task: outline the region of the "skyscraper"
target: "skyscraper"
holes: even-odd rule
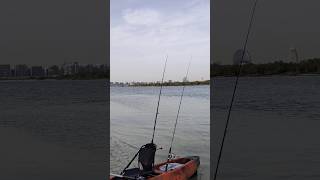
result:
[[[240,49],[236,51],[233,56],[233,64],[235,65],[239,65],[241,62],[242,60],[242,64],[252,63],[251,62],[251,57],[248,51],[245,52],[245,54],[243,49]],[[242,58],[243,55],[243,60]]]
[[[44,77],[45,75],[45,71],[43,67],[41,66],[32,66],[31,69],[31,76],[34,77]]]
[[[0,77],[7,77],[11,76],[11,69],[9,64],[5,64],[7,65],[0,65]]]
[[[298,52],[296,48],[290,48],[290,50],[289,61],[292,62],[299,63],[299,59]]]
[[[18,64],[20,65],[15,65],[15,69],[14,73],[15,71],[15,76],[18,77],[23,77],[30,76],[30,70],[27,65],[23,64]]]

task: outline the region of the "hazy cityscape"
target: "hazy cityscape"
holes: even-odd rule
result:
[[[19,79],[63,79],[67,78],[74,79],[86,79],[107,78],[109,73],[109,67],[105,64],[80,64],[77,62],[73,62],[71,63],[65,63],[61,65],[43,66],[39,65],[35,66],[29,66],[25,64],[18,64],[14,65],[8,64],[0,64],[0,79],[4,80]]]

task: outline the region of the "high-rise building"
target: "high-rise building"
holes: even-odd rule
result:
[[[31,69],[31,76],[34,77],[44,77],[45,75],[45,69],[41,66],[32,66]]]
[[[240,49],[236,51],[233,56],[233,64],[235,65],[239,65],[240,63],[245,64],[251,63],[251,57],[248,51],[244,52],[244,50],[242,49]]]
[[[27,65],[23,64],[18,64],[20,65],[15,65],[15,69],[14,67],[15,71],[14,71],[15,73],[13,74],[17,77],[23,77],[30,76],[30,70]]]
[[[62,68],[64,73],[64,75],[70,75],[77,74],[79,71],[79,63],[77,62],[73,62],[75,63],[67,63],[63,64]]]
[[[299,63],[299,59],[298,52],[296,48],[290,48],[290,54],[289,59],[290,61],[295,63]]]
[[[59,76],[61,71],[60,72],[60,68],[57,66],[56,65],[49,67],[47,70],[47,75],[53,77]]]
[[[4,64],[6,65],[0,65],[0,77],[10,77],[11,75],[11,68],[9,64]]]

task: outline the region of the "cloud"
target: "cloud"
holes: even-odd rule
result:
[[[178,66],[185,66],[191,54],[195,62],[193,68],[194,79],[209,78],[210,48],[210,18],[209,1],[203,0],[196,0],[192,5],[188,4],[175,8],[175,10],[147,8],[125,9],[122,12],[123,23],[120,23],[111,27],[111,65],[114,70],[111,74],[111,78],[116,78],[121,76],[124,80],[126,75],[116,72],[126,68],[127,75],[126,80],[135,79],[150,81],[158,79],[158,74],[153,75],[156,69],[159,69],[163,62],[160,60],[167,54],[169,54],[169,63]],[[172,73],[168,72],[169,79],[175,80],[181,80],[180,76],[174,70]],[[140,70],[150,75],[148,76],[138,73],[131,69]],[[155,68],[155,69],[143,69],[143,66],[149,66]],[[125,67],[125,64],[130,64],[130,67]]]
[[[123,17],[125,21],[129,24],[134,25],[151,25],[155,24],[159,22],[159,14],[156,10],[150,9],[135,9],[137,10],[130,9],[126,9],[123,13]]]

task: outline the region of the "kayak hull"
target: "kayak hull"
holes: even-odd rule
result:
[[[151,180],[186,180],[195,175],[200,164],[200,158],[197,156],[193,156],[191,157],[179,158],[169,161],[169,163],[179,163],[183,164],[182,166],[172,170],[162,173],[161,172],[159,169],[159,167],[166,164],[167,163],[163,163],[156,165],[154,171],[157,172],[161,173],[160,175],[149,178]]]
[[[189,156],[191,157],[186,157],[173,159],[168,162],[170,163],[177,163],[182,164],[182,165],[174,169],[164,172],[160,170],[160,167],[166,164],[167,162],[165,162],[158,164],[154,166],[154,171],[155,175],[147,177],[145,178],[148,180],[186,180],[188,179],[197,173],[198,168],[200,164],[200,160],[199,156]],[[110,177],[110,180],[121,180],[128,179],[130,178],[126,178],[114,177]]]

